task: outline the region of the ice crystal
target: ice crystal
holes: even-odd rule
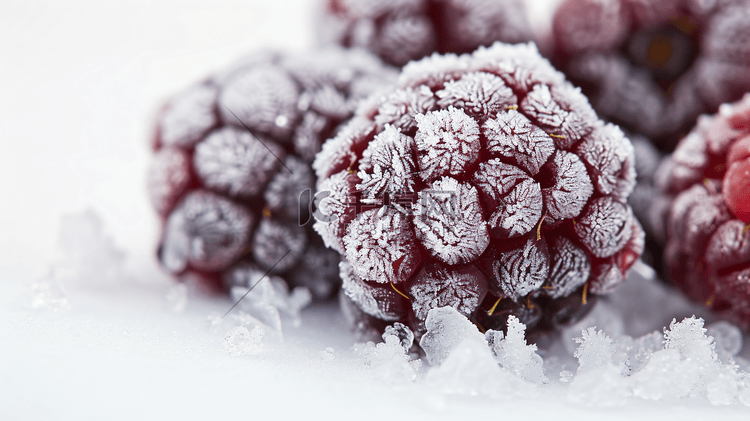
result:
[[[344,242],[347,258],[351,263],[356,274],[365,280],[387,283],[400,283],[409,278],[417,268],[420,262],[420,253],[413,230],[407,216],[391,208],[381,208],[381,210],[370,210],[362,214],[350,224]]]
[[[392,126],[386,126],[384,131],[377,135],[364,152],[360,163],[358,175],[362,181],[357,187],[369,199],[378,199],[382,201],[384,197],[413,192],[414,182],[413,176],[416,166],[414,160],[415,144],[413,138],[401,134],[399,130]]]
[[[549,269],[549,254],[544,240],[528,239],[523,246],[500,254],[499,258],[492,262],[492,275],[504,294],[515,300],[527,294],[540,288],[547,278]]]
[[[295,225],[283,224],[272,219],[264,218],[260,221],[252,241],[252,254],[256,261],[261,267],[274,273],[282,272],[295,266],[305,249],[307,238],[303,228]]]
[[[432,263],[425,266],[408,287],[412,308],[417,318],[423,321],[427,316],[428,312],[433,309],[448,306],[454,308],[465,317],[470,317],[475,310],[483,300],[487,290],[487,278],[473,265],[449,268],[437,263]]]
[[[438,110],[415,116],[418,128],[415,138],[418,154],[420,173],[422,179],[428,182],[433,181],[442,176],[451,175],[458,175],[462,173],[477,160],[480,151],[479,128],[477,122],[460,109],[450,107],[446,110]]]
[[[163,241],[160,252],[160,259],[165,268],[174,273],[182,272],[189,265],[199,269],[210,270],[223,266],[235,259],[243,252],[255,218],[245,209],[224,198],[206,191],[199,190],[188,194],[182,202],[172,213],[167,220]]]
[[[159,130],[159,140],[165,145],[178,145],[182,147],[191,147],[201,140],[206,133],[216,126],[217,122],[215,107],[217,92],[216,87],[206,84],[200,84],[189,87],[179,94],[171,101],[162,115]]]
[[[392,336],[397,338],[405,353],[408,353],[412,346],[414,341],[414,335],[412,331],[406,325],[397,322],[392,325],[386,327],[382,336],[382,337],[385,342],[389,341],[388,337]]]
[[[513,109],[497,113],[497,117],[486,122],[483,127],[483,133],[487,139],[487,149],[491,154],[513,160],[531,174],[536,175],[555,149],[554,143],[549,135],[533,124],[522,114]]]
[[[415,133],[417,128],[416,115],[424,114],[435,109],[436,103],[436,99],[432,91],[426,85],[421,85],[415,88],[399,89],[390,94],[380,105],[378,109],[378,113],[375,117],[375,122],[380,126],[384,126],[390,124],[406,133]]]
[[[550,258],[551,262],[550,267],[549,277],[544,288],[544,293],[554,298],[560,298],[571,294],[588,280],[591,269],[591,264],[589,259],[585,252],[568,239],[564,237],[555,237],[552,241],[550,248]]]
[[[340,263],[340,274],[342,281],[342,288],[347,297],[353,302],[365,313],[383,320],[390,321],[395,321],[400,319],[406,315],[406,310],[402,303],[402,298],[394,288],[366,282],[358,278],[354,271],[352,266],[345,261]]]
[[[453,81],[448,81],[443,89],[435,93],[439,99],[437,105],[443,108],[453,107],[462,109],[466,113],[473,118],[482,121],[501,112],[512,106],[516,106],[517,100],[513,92],[500,77],[487,72],[477,72],[464,74],[460,79]]]
[[[501,203],[495,211],[493,212],[488,221],[493,236],[503,238],[516,237],[530,232],[537,224],[542,214],[543,202],[541,189],[539,184],[529,179],[518,184],[503,198]]]
[[[365,344],[359,344],[355,345],[354,350],[364,359],[364,365],[368,368],[370,373],[376,378],[388,384],[395,384],[412,382],[416,380],[421,367],[421,359],[412,360],[408,355],[408,351],[404,349],[401,339],[397,335],[386,333],[383,336],[383,342],[376,344],[369,342]]]
[[[241,72],[231,78],[223,88],[219,96],[219,111],[225,123],[241,127],[246,126],[255,131],[268,134],[280,140],[288,139],[298,116],[297,104],[299,96],[299,89],[289,75],[271,66],[259,66],[245,72]]]
[[[610,197],[603,197],[593,200],[588,208],[577,222],[574,229],[580,240],[594,256],[601,258],[608,257],[620,250],[630,239],[633,231],[632,218],[632,211],[630,207]]]
[[[489,243],[489,235],[486,223],[482,218],[481,206],[476,188],[467,183],[461,183],[449,177],[444,177],[432,184],[432,189],[420,192],[414,221],[417,231],[417,237],[425,248],[434,256],[449,264],[466,263],[478,257],[482,253]]]
[[[554,185],[543,189],[543,193],[545,208],[549,216],[556,219],[574,218],[579,215],[593,193],[593,187],[584,164],[577,155],[563,151],[557,151],[549,166]]]
[[[148,191],[151,204],[160,215],[168,215],[188,188],[191,181],[190,158],[188,153],[182,150],[174,148],[163,148],[155,153],[148,172]]]
[[[265,333],[264,330],[257,326],[250,332],[245,326],[237,326],[227,332],[225,338],[225,348],[230,355],[235,356],[239,356],[248,354],[253,355],[260,353],[264,351],[264,346],[262,343],[262,339]]]
[[[350,194],[361,180],[356,174],[343,171],[321,181],[319,188],[320,193],[315,195],[316,201],[314,205],[322,217],[317,217],[314,228],[324,241],[325,245],[332,248],[340,253],[345,253],[343,239],[346,234],[347,225],[356,217],[356,203],[351,203],[357,199]]]
[[[428,363],[432,366],[438,366],[442,364],[456,346],[466,339],[472,339],[486,346],[483,336],[474,325],[467,318],[452,307],[441,307],[432,309],[429,311],[425,319],[426,332],[420,340],[420,346],[425,352]]]
[[[596,188],[599,193],[619,198],[625,198],[629,196],[636,183],[634,166],[635,152],[631,144],[623,141],[624,136],[621,130],[616,126],[609,124],[598,130],[578,145],[578,154],[588,166]]]
[[[507,328],[507,334],[504,335],[502,331],[494,331],[490,330],[486,332],[485,336],[488,340],[489,345],[495,357],[504,369],[530,382],[540,384],[549,381],[544,374],[542,357],[537,354],[537,346],[533,344],[527,344],[525,337],[526,326],[519,321],[517,317],[512,315],[508,317]]]
[[[252,134],[241,128],[226,127],[213,132],[195,147],[194,165],[197,172],[206,187],[227,193],[232,196],[253,196],[262,191],[268,181],[278,170],[284,157],[284,151],[275,143],[257,138]]]

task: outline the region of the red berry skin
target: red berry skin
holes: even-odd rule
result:
[[[750,222],[750,157],[731,163],[724,177],[722,190],[725,202],[734,215],[743,222]]]
[[[315,162],[319,187],[329,186],[333,192],[323,205],[325,217],[317,220],[315,227],[329,246],[345,255],[360,283],[344,281],[343,291],[362,312],[378,320],[409,324],[417,337],[423,335],[429,310],[450,305],[482,329],[504,329],[509,315],[516,315],[531,331],[548,331],[576,321],[590,311],[598,295],[607,294],[626,279],[625,273],[643,251],[643,234],[627,201],[635,183],[634,147],[617,126],[600,121],[584,96],[543,58],[533,45],[498,44],[463,55],[432,56],[406,65],[396,85],[361,104],[352,120],[324,145]],[[361,196],[364,206],[352,218],[340,197]],[[407,315],[383,311],[400,292]],[[368,288],[379,285],[392,296],[378,296]],[[345,182],[356,176],[360,183]],[[357,324],[369,320],[358,316]]]
[[[678,145],[674,153],[663,161],[656,173],[657,186],[662,196],[657,202],[667,203],[665,213],[654,212],[653,225],[664,240],[664,257],[668,278],[690,299],[710,307],[720,317],[728,320],[750,332],[750,124],[750,95],[746,95],[740,102],[722,105],[717,115],[701,117],[697,125]]]

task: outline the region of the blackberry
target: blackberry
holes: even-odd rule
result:
[[[746,95],[738,103],[722,105],[716,115],[700,117],[696,126],[678,145],[674,153],[666,158],[657,171],[657,185],[662,195],[657,210],[663,209],[659,218],[655,219],[665,241],[664,261],[671,281],[691,299],[706,305],[723,317],[750,331],[750,213],[750,95]]]
[[[162,267],[177,277],[194,276],[220,288],[247,284],[251,279],[243,274],[261,275],[266,272],[282,277],[292,284],[307,286],[316,298],[333,294],[338,282],[338,256],[326,249],[303,218],[307,210],[300,198],[308,197],[315,181],[310,164],[324,141],[342,121],[352,114],[358,101],[395,76],[394,72],[369,53],[332,48],[303,54],[289,55],[270,52],[248,57],[231,67],[187,88],[169,101],[160,114],[153,143],[154,155],[148,177],[148,187],[152,205],[162,219],[162,233],[157,256]]]
[[[691,0],[565,0],[556,11],[553,23],[553,63],[565,72],[573,83],[581,87],[601,116],[649,138],[663,151],[671,151],[679,138],[693,126],[698,114],[715,111],[720,104],[738,100],[742,94],[750,89],[750,3],[745,0],[721,0],[708,2]]]
[[[326,43],[333,43],[348,47],[362,47],[374,52],[390,65],[402,66],[412,60],[421,58],[434,52],[447,53],[468,53],[482,45],[487,46],[496,41],[514,43],[532,40],[524,3],[512,0],[386,0],[374,2],[369,0],[327,0],[321,14],[319,25],[320,38]]]
[[[371,332],[393,322],[407,323],[418,336],[424,333],[424,320],[430,309],[450,305],[483,328],[502,329],[510,315],[515,315],[531,329],[546,330],[577,320],[588,312],[597,296],[608,293],[624,280],[626,272],[643,251],[644,234],[627,201],[635,183],[634,148],[618,127],[599,120],[584,96],[529,45],[494,44],[490,49],[482,47],[471,55],[437,55],[406,65],[394,90],[369,98],[334,138],[328,140],[314,162],[321,198],[318,209],[324,216],[313,225],[327,245],[343,255],[341,267],[345,312],[360,332]]]

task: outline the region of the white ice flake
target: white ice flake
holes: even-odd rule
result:
[[[518,164],[531,174],[535,176],[555,150],[555,146],[552,138],[515,109],[511,109],[496,113],[497,117],[489,120],[483,125],[482,130],[487,139],[487,150],[493,155],[515,160]]]
[[[489,243],[489,234],[486,223],[483,219],[481,206],[476,188],[467,183],[461,183],[450,177],[444,177],[432,184],[431,190],[424,190],[419,193],[419,199],[415,211],[414,223],[416,227],[417,236],[423,245],[432,255],[449,264],[465,263],[474,260],[482,254]]]
[[[396,195],[413,193],[414,183],[414,176],[416,165],[414,160],[415,146],[414,138],[401,134],[400,130],[388,124],[383,131],[370,142],[360,161],[358,175],[363,181],[355,187],[361,191],[367,199],[383,200],[385,196],[395,197]]]
[[[368,210],[355,219],[349,226],[344,241],[346,256],[358,276],[365,280],[387,283],[397,283],[405,281],[415,272],[420,260],[420,254],[413,229],[409,221],[410,217],[389,207]]]
[[[603,258],[611,256],[621,250],[626,243],[630,240],[633,232],[632,209],[626,204],[620,202],[610,196],[606,196],[592,200],[585,213],[578,219],[574,229],[579,239],[596,257]]]
[[[459,79],[446,82],[444,88],[435,94],[439,97],[438,104],[441,108],[458,107],[474,118],[484,119],[517,104],[517,99],[513,92],[500,77],[487,72],[472,72],[464,75]]]
[[[463,111],[449,106],[448,110],[437,110],[415,116],[418,128],[415,138],[419,160],[420,176],[427,182],[433,181],[442,176],[462,174],[467,168],[477,160],[481,146],[479,137],[480,133],[478,123]]]
[[[502,368],[522,378],[527,381],[538,384],[546,383],[548,380],[544,374],[543,363],[542,357],[537,354],[537,346],[534,344],[527,344],[525,337],[526,326],[518,320],[517,316],[509,315],[507,323],[507,335],[504,335],[502,331],[487,330],[485,336],[494,355]]]
[[[417,378],[419,374],[421,366],[421,360],[412,360],[402,345],[399,336],[386,333],[383,336],[383,342],[379,343],[369,342],[362,344],[356,344],[354,348],[358,355],[362,357],[365,366],[373,377],[387,384],[393,385],[414,382]]]

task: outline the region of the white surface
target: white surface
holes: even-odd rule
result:
[[[144,183],[152,116],[160,101],[185,85],[230,62],[246,52],[264,46],[301,48],[311,44],[311,2],[300,0],[143,2],[7,1],[0,4],[0,420],[33,419],[222,419],[242,417],[262,420],[301,417],[308,419],[481,419],[499,418],[520,419],[748,419],[750,410],[740,404],[713,408],[704,401],[683,400],[669,403],[634,401],[613,409],[593,409],[567,401],[564,390],[549,386],[536,398],[500,402],[483,396],[447,396],[424,381],[388,385],[366,369],[333,305],[319,305],[305,311],[301,327],[287,329],[284,343],[267,334],[263,342],[266,353],[233,357],[224,348],[224,334],[234,326],[232,317],[212,329],[207,317],[223,314],[232,303],[226,297],[208,297],[191,289],[184,313],[172,313],[166,299],[172,285],[155,269],[152,259],[156,222],[146,202]],[[55,250],[60,215],[91,207],[102,217],[105,229],[127,256],[113,281],[94,275],[65,278],[67,309],[33,308],[32,284],[47,276],[51,263],[61,261]],[[664,326],[670,320],[658,320],[653,326]]]

